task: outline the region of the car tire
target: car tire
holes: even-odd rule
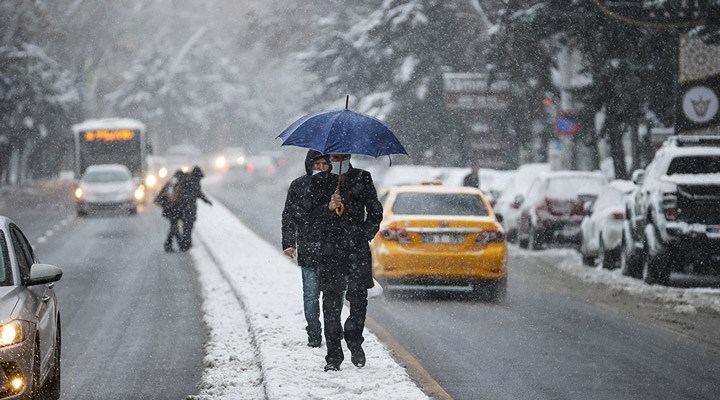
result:
[[[587,254],[586,249],[584,237],[581,241],[580,251],[582,259],[582,263],[586,266],[591,267],[595,265],[595,257],[589,254]]]
[[[606,249],[603,241],[601,236],[599,241],[598,258],[598,264],[604,269],[613,270],[617,268],[619,264],[620,258],[621,248],[611,249]]]
[[[78,217],[82,217],[87,216],[87,211],[79,209],[77,209],[77,215]]]
[[[519,234],[517,235],[518,239],[518,244],[520,248],[527,249],[528,247],[528,239],[526,238],[521,238]]]
[[[643,260],[642,250],[638,249],[631,243],[628,240],[623,233],[622,243],[620,251],[620,257],[619,262],[622,275],[638,279],[642,278]]]
[[[137,206],[134,206],[128,210],[129,214],[137,214],[138,210]]]
[[[32,376],[31,380],[32,386],[27,393],[29,394],[28,398],[32,400],[42,400],[43,396],[40,383],[40,366],[41,362],[40,349],[39,339],[35,339],[35,347],[33,359]]]
[[[543,244],[541,238],[543,233],[539,231],[532,225],[530,225],[529,233],[529,237],[528,248],[532,250],[538,250],[542,249]]]
[[[54,363],[49,377],[44,387],[45,395],[42,397],[45,399],[56,400],[60,399],[61,389],[61,343],[62,345],[61,336],[61,324],[58,316],[57,325],[57,336],[55,346]]]
[[[657,237],[654,225],[648,224],[645,229],[644,252],[644,259],[642,273],[642,278],[645,283],[650,284],[666,285],[669,283],[670,271],[669,259],[657,241]]]

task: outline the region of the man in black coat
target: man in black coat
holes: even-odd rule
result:
[[[171,179],[166,182],[154,200],[154,203],[160,206],[162,210],[162,216],[169,219],[170,227],[164,245],[165,252],[173,252],[173,241],[176,240],[180,246],[182,239],[179,226],[180,222],[179,195],[180,187],[180,183],[187,175],[181,170],[177,170]]]
[[[201,199],[207,204],[212,205],[212,203],[201,190],[200,180],[205,176],[199,166],[195,166],[192,170],[189,175],[180,180],[179,205],[180,217],[182,221],[182,237],[180,243],[180,251],[188,251],[192,246],[192,231],[197,215],[197,198]]]
[[[320,271],[320,287],[323,292],[323,313],[327,350],[325,371],[338,370],[344,358],[341,341],[344,337],[351,354],[351,362],[358,367],[364,366],[366,360],[362,345],[367,306],[367,289],[374,287],[372,275],[369,242],[377,232],[382,218],[382,206],[378,199],[370,172],[351,167],[348,154],[331,154],[332,174],[321,174],[311,182],[310,192],[306,198],[306,211],[312,219],[323,223]],[[350,313],[343,326],[341,322],[341,314],[343,303],[343,291],[347,291],[345,297],[350,304]],[[337,191],[338,180],[341,185]]]
[[[305,160],[305,168],[306,174],[292,181],[289,188],[282,216],[282,247],[285,254],[291,258],[297,257],[298,264],[301,268],[302,275],[304,313],[307,324],[306,329],[308,336],[308,347],[320,347],[322,340],[322,329],[320,321],[320,289],[319,285],[320,243],[322,227],[317,220],[309,220],[303,217],[300,209],[303,198],[310,189],[311,182],[313,175],[329,170],[328,160],[320,153],[314,150],[309,150]]]

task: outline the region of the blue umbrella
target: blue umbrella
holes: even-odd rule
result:
[[[394,154],[407,154],[405,149],[390,129],[379,120],[373,117],[347,109],[347,99],[346,101],[346,109],[342,110],[319,112],[306,115],[294,122],[278,136],[282,141],[282,145],[291,145],[315,150],[325,154],[361,154],[375,157]]]

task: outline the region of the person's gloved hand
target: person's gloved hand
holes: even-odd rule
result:
[[[205,201],[208,205],[212,206],[214,204],[209,200],[205,200]]]

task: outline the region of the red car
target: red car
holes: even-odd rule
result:
[[[581,221],[587,213],[584,206],[586,201],[596,197],[605,180],[602,174],[598,172],[572,171],[552,171],[541,175],[531,184],[527,197],[521,207],[518,228],[518,240],[521,248],[541,249],[544,244],[563,242],[579,243],[581,238]]]

